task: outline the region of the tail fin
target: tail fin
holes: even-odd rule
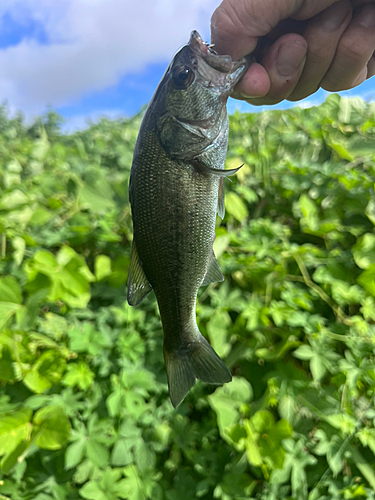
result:
[[[164,350],[164,354],[168,380],[169,393],[172,404],[175,408],[182,402],[188,392],[195,383],[195,378],[206,383],[219,385],[231,381],[232,377],[230,372],[224,363],[202,335],[198,340],[190,343],[183,349],[171,352]]]

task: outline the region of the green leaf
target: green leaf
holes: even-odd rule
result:
[[[358,276],[357,281],[364,289],[372,295],[375,296],[375,264],[372,264],[364,271]]]
[[[212,346],[219,356],[225,358],[229,353],[231,348],[230,344],[228,340],[228,327],[232,324],[229,314],[225,311],[217,309],[211,317],[207,324],[207,331],[209,338],[210,342]]]
[[[293,431],[291,426],[287,421],[282,419],[276,423],[272,414],[265,410],[260,410],[252,417],[250,421],[245,421],[244,426],[247,433],[247,438],[245,442],[247,451],[247,456],[249,461],[252,465],[259,466],[266,464],[274,468],[280,468],[284,465],[285,451],[282,445],[282,441],[287,438],[291,437]]]
[[[22,263],[26,248],[26,244],[24,239],[20,237],[17,236],[12,239],[12,245],[14,249],[13,254],[13,259],[17,267]]]
[[[108,500],[108,497],[104,491],[100,488],[99,484],[95,481],[89,481],[81,488],[80,488],[79,492],[82,497],[87,499],[90,500]]]
[[[253,393],[252,388],[249,382],[243,378],[239,377],[234,377],[231,383],[218,388],[216,390],[208,399],[210,405],[217,415],[219,429],[223,438],[231,440],[228,435],[228,428],[237,422],[240,416],[239,411],[243,405],[245,405],[252,399]]]
[[[33,411],[29,408],[25,408],[6,415],[0,416],[0,455],[8,454],[12,452],[21,442],[30,440],[31,428],[30,419]]]
[[[364,446],[368,446],[372,451],[375,455],[375,429],[373,428],[371,429],[366,428],[360,429],[357,434],[357,436],[360,440],[363,445]]]
[[[325,361],[323,357],[316,353],[315,353],[310,360],[310,367],[313,378],[315,381],[319,381],[326,373],[327,370],[324,361]]]
[[[114,204],[112,190],[110,185],[101,172],[98,170],[96,177],[90,179],[80,188],[79,199],[80,205],[83,207],[87,207],[94,213],[101,213],[114,208]]]
[[[373,491],[375,490],[375,475],[373,467],[362,455],[359,451],[354,448],[353,446],[349,445],[348,448],[353,458],[355,465],[364,476],[367,480]]]
[[[23,380],[24,384],[31,390],[36,393],[43,393],[62,378],[62,374],[65,368],[66,361],[61,355],[60,353],[53,350],[50,350],[43,352],[31,369],[25,376]]]
[[[27,264],[26,271],[29,277],[29,282],[36,281],[38,274],[42,274],[48,277],[50,281],[49,294],[49,300],[53,302],[60,300],[67,303],[70,307],[85,307],[90,299],[90,282],[95,281],[94,277],[86,265],[83,257],[79,255],[71,248],[66,246],[60,249],[55,259],[52,253],[40,250],[34,256]]]
[[[109,461],[109,454],[108,450],[105,446],[94,439],[87,440],[86,448],[87,456],[93,463],[99,467],[103,467],[107,465]]]
[[[17,447],[4,456],[0,462],[0,469],[4,474],[8,474],[14,469],[16,465],[21,463],[24,458],[25,458],[26,452],[30,445],[30,442],[24,441],[19,443]]]
[[[340,430],[344,435],[350,435],[355,430],[357,423],[356,419],[355,419],[349,415],[345,414],[333,414],[326,417],[326,421],[335,428]]]
[[[16,280],[13,276],[5,276],[0,278],[0,306],[1,302],[18,304],[22,304],[22,293],[21,288]]]
[[[85,437],[76,441],[69,445],[65,453],[65,468],[68,469],[75,467],[82,461],[86,447],[86,442]]]
[[[48,140],[48,137],[44,128],[42,128],[40,138],[34,142],[32,154],[32,156],[34,159],[42,161],[45,158],[48,151],[50,147],[50,144]]]
[[[145,494],[142,486],[146,482],[141,480],[135,468],[131,466],[127,466],[124,470],[125,475],[127,476],[126,479],[123,479],[116,485],[117,487],[118,494],[120,498],[132,500],[144,500]]]
[[[86,363],[81,362],[67,365],[67,373],[63,379],[63,383],[67,385],[72,387],[79,386],[82,390],[86,390],[93,384],[94,378],[94,373],[90,369]]]
[[[314,354],[310,346],[306,345],[303,345],[294,351],[293,355],[298,358],[304,360],[311,360],[311,359],[314,355]]]
[[[231,215],[239,222],[244,221],[248,215],[247,207],[241,198],[235,193],[231,191],[226,194],[225,199],[225,207],[227,212]]]
[[[21,319],[27,311],[22,305],[11,302],[0,302],[0,329],[2,329],[7,322],[13,317],[18,315]],[[20,321],[17,322],[20,323]]]
[[[108,276],[112,274],[111,265],[111,260],[108,256],[104,255],[98,255],[95,260],[95,276],[97,280],[98,281],[99,281]]]
[[[312,200],[306,195],[302,194],[299,200],[299,206],[302,213],[304,217],[303,220],[311,231],[317,231],[319,227],[319,222],[318,211],[316,206]]]
[[[115,444],[112,451],[111,460],[111,464],[115,466],[123,466],[127,465],[133,461],[132,455],[129,449],[129,447],[126,439],[119,439]]]
[[[371,233],[367,233],[358,239],[352,250],[354,259],[357,265],[362,269],[367,269],[371,265],[375,264],[375,235]]]
[[[0,210],[12,210],[12,209],[28,203],[29,201],[29,197],[19,189],[14,189],[13,191],[4,195],[0,200]]]
[[[54,405],[56,406],[47,406],[37,411],[34,416],[33,420],[35,436],[34,443],[41,448],[51,450],[56,450],[61,448],[65,444],[69,437],[70,433],[70,423],[62,407]]]
[[[297,405],[294,399],[291,395],[287,394],[281,398],[279,402],[278,409],[280,416],[287,421],[292,425],[296,421],[297,417]]]

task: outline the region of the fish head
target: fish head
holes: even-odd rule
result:
[[[174,158],[187,160],[202,152],[213,143],[227,123],[226,102],[231,92],[249,65],[249,58],[244,58],[238,61],[233,61],[229,55],[218,55],[211,46],[204,42],[197,32],[193,30],[189,42],[178,51],[169,66],[156,92],[151,105],[153,111],[157,117],[156,124],[158,137],[165,150]]]

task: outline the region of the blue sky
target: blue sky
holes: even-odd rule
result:
[[[65,126],[70,129],[84,126],[88,119],[95,120],[101,116],[116,117],[125,115],[130,116],[140,110],[150,99],[174,52],[188,40],[191,29],[197,29],[204,39],[209,39],[209,19],[220,0],[191,0],[184,2],[176,0],[2,0],[0,6],[0,101],[7,101],[11,112],[21,109],[29,120],[45,111],[49,107],[55,108],[67,121]],[[375,100],[374,79],[356,88],[340,94],[348,96],[360,96],[368,100]],[[303,107],[313,105],[323,101],[327,93],[322,90],[300,103]],[[244,103],[232,100],[229,104],[229,111],[255,109]],[[296,104],[285,102],[277,106],[283,108]]]

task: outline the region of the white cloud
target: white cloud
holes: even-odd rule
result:
[[[47,105],[60,106],[69,104],[93,91],[100,90],[117,83],[124,74],[142,69],[148,63],[169,60],[175,51],[188,40],[191,29],[197,29],[207,36],[210,16],[220,0],[192,0],[186,2],[176,0],[2,0],[0,7],[0,17],[7,11],[21,25],[31,18],[43,25],[49,41],[48,45],[42,45],[33,40],[27,39],[15,46],[0,50],[0,101],[7,99],[12,107],[21,108],[26,114],[42,112]]]

